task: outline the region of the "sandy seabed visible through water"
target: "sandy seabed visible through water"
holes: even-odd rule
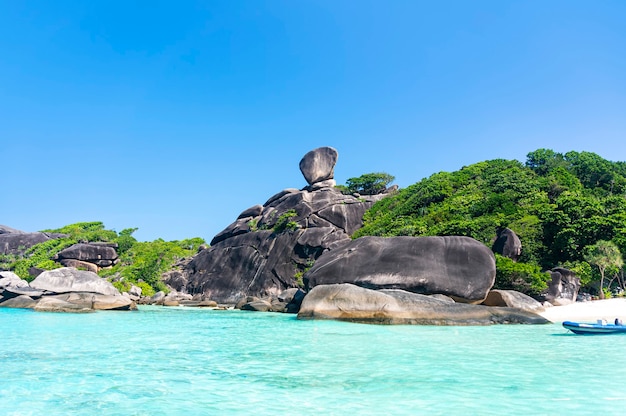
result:
[[[330,321],[298,321],[293,315],[230,310],[218,311],[179,307],[141,306],[137,312],[104,311],[88,314],[39,313],[34,311],[0,308],[0,364],[3,374],[0,384],[0,415],[273,415],[281,412],[302,415],[474,415],[623,414],[626,402],[620,386],[626,385],[626,334],[588,337],[574,335],[559,324],[533,325],[452,326],[369,325]],[[585,310],[591,320],[613,317],[623,312],[624,300],[613,299],[550,309],[545,313],[562,314],[566,320],[577,319],[574,311]]]

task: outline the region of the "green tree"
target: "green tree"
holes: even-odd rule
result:
[[[395,177],[387,173],[381,172],[375,173],[368,173],[355,178],[349,178],[346,182],[346,186],[349,193],[357,193],[367,195],[375,195],[384,192],[388,185],[395,180]]]
[[[609,268],[615,268],[620,269],[623,265],[623,258],[617,246],[611,241],[600,240],[594,245],[586,247],[584,257],[587,262],[598,267],[601,276],[600,283],[599,297],[604,300],[603,284],[604,286],[605,271]]]

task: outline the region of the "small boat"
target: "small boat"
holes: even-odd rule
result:
[[[611,334],[622,333],[626,333],[626,325],[621,324],[622,321],[616,320],[616,323],[609,324],[606,320],[598,320],[597,323],[585,323],[566,321],[562,323],[562,326],[576,334],[583,335]]]

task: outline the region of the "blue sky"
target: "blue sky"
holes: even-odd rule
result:
[[[286,188],[306,186],[297,164],[306,152],[320,146],[334,146],[340,153],[334,176],[339,184],[367,172],[384,171],[396,176],[396,184],[403,188],[438,171],[452,171],[479,161],[498,158],[525,160],[526,154],[537,149],[590,151],[612,161],[626,161],[626,2],[560,0],[498,1],[293,1],[0,1],[0,224],[27,231],[55,228],[79,221],[101,221],[116,231],[137,226],[136,238],[175,240],[199,236],[208,240],[232,222],[240,212]]]

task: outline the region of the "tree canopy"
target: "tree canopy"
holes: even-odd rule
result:
[[[385,172],[377,172],[375,173],[370,173],[364,174],[358,177],[348,178],[345,186],[339,186],[343,193],[350,194],[357,193],[365,195],[375,195],[384,192],[389,184],[395,180],[395,177]]]
[[[472,237],[491,247],[498,226],[511,228],[521,239],[523,246],[520,262],[546,270],[559,266],[589,271],[588,264],[583,255],[585,248],[601,240],[612,241],[621,252],[626,252],[626,163],[612,162],[590,152],[570,152],[563,154],[547,149],[540,149],[528,154],[525,164],[512,160],[495,159],[466,166],[455,172],[438,172],[378,202],[365,214],[364,225],[353,237],[368,235],[391,236],[463,235]],[[527,287],[539,288],[535,269],[526,269]],[[500,261],[499,273],[504,271],[505,262]],[[507,273],[512,276],[511,265],[506,263]],[[500,282],[511,282],[510,278],[501,277]]]

